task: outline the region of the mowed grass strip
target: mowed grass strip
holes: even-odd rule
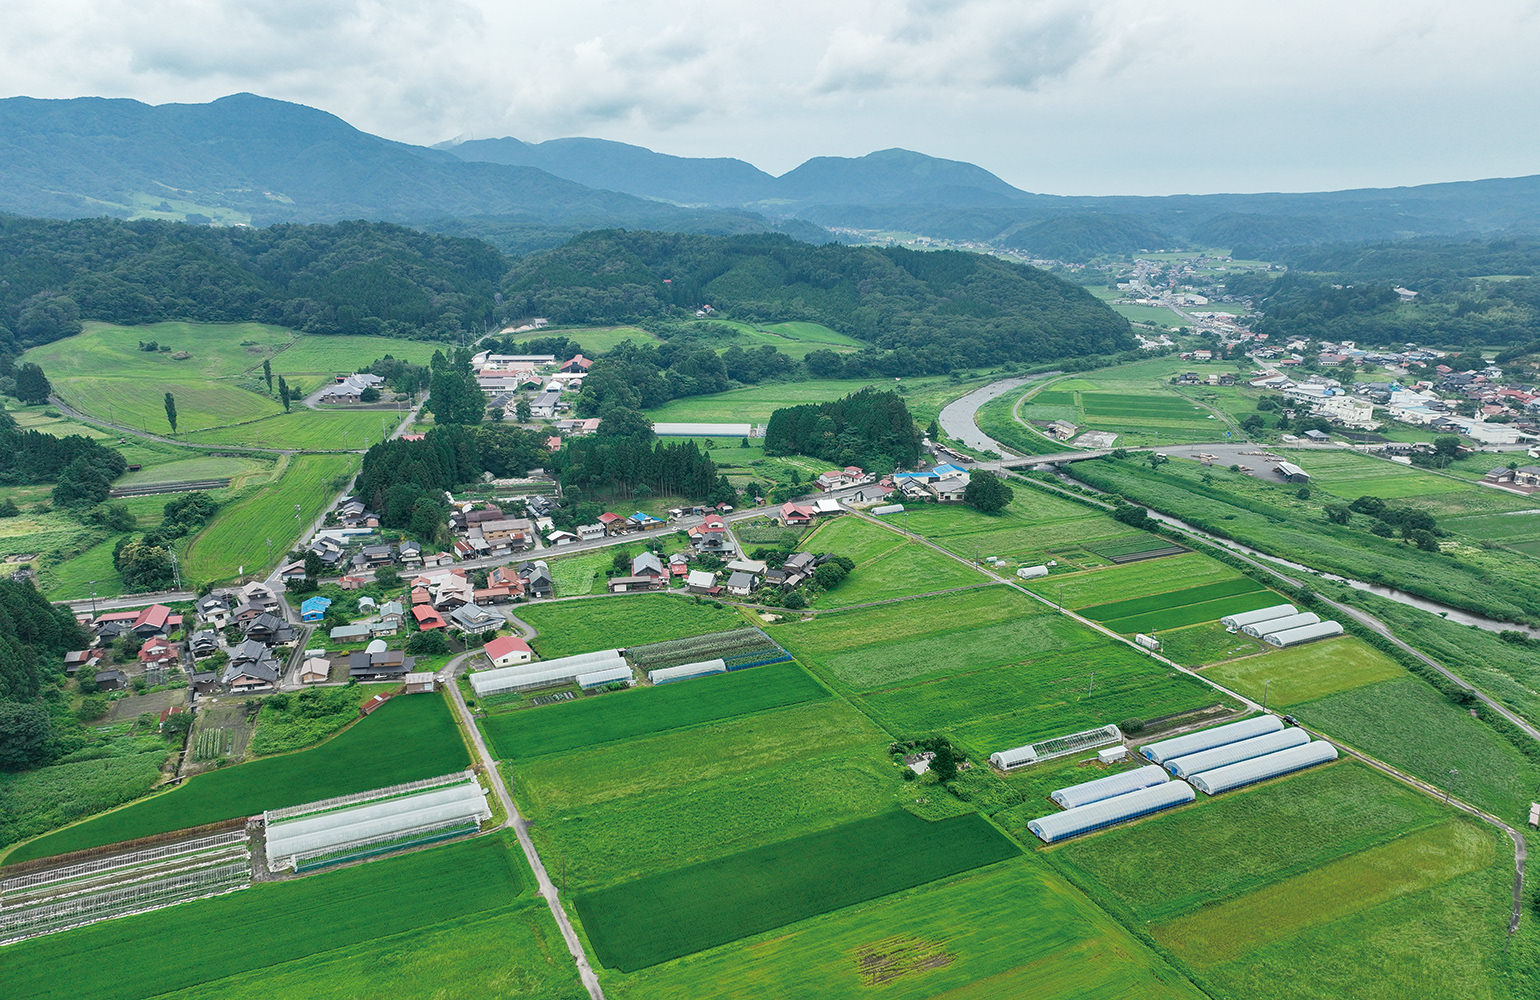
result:
[[[814,916],[1016,856],[1020,850],[976,813],[929,823],[899,809],[889,813],[705,863],[578,896],[574,904],[600,960],[609,967],[632,971]]]
[[[1491,865],[1497,853],[1494,838],[1478,824],[1468,820],[1451,820],[1335,861],[1232,900],[1211,906],[1151,929],[1155,940],[1198,968],[1230,961],[1261,945],[1355,913],[1392,899],[1427,889]]]
[[[829,697],[828,692],[795,663],[780,663],[656,687],[644,687],[582,700],[484,717],[482,725],[499,758],[508,760],[534,757],[702,724]]]
[[[1164,922],[1224,899],[1234,898],[1448,818],[1450,813],[1437,801],[1413,791],[1353,760],[1207,799],[1200,808],[1179,810],[1155,822],[1120,828],[1069,842],[1046,853],[1055,863],[1082,877],[1076,880],[1112,897],[1142,922]],[[1026,835],[1026,821],[1044,812],[1044,802],[1027,802],[996,817],[1009,830]]]
[[[304,751],[271,757],[194,776],[180,786],[124,808],[24,844],[4,860],[14,863],[186,828],[351,793],[447,774],[463,769],[470,763],[465,746],[444,699],[436,696],[397,697],[333,739]]]
[[[1250,593],[1108,620],[1101,623],[1106,628],[1124,634],[1183,627],[1204,622],[1216,621],[1224,616],[1286,603],[1283,597],[1272,591],[1258,590]]]
[[[5,947],[5,991],[10,998],[137,1000],[297,960],[315,961],[332,951],[431,926],[469,914],[503,908],[527,889],[528,881],[503,836],[490,836],[290,881],[262,883],[243,891],[26,941]],[[248,945],[202,949],[194,961],[182,949],[162,947],[163,942],[198,939],[212,928],[239,928]],[[298,995],[322,996],[310,987]]]
[[[1269,704],[1283,708],[1405,675],[1404,669],[1382,652],[1355,637],[1341,636],[1249,657],[1214,666],[1205,672],[1206,677],[1257,700],[1263,697],[1265,684]]]
[[[734,609],[662,594],[638,594],[598,597],[577,602],[550,602],[521,605],[515,613],[540,633],[531,642],[540,656],[547,659],[597,650],[647,644],[743,627],[745,619]]]
[[[252,421],[282,413],[281,405],[274,399],[258,394],[229,381],[208,381],[191,378],[76,377],[57,382],[56,391],[65,402],[84,413],[109,422],[143,429],[153,434],[170,435],[172,430],[164,408],[164,394],[169,391],[175,399],[178,417],[177,431],[180,436],[199,430]]]
[[[1101,622],[1156,611],[1181,607],[1222,598],[1264,591],[1260,584],[1248,578],[1240,578],[1223,581],[1146,596],[1122,600],[1079,609],[1082,616]]]

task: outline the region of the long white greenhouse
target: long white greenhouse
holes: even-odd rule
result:
[[[1242,627],[1241,631],[1248,636],[1259,638],[1267,632],[1274,632],[1317,623],[1321,620],[1314,612],[1302,612],[1297,614],[1246,625]]]
[[[1280,731],[1218,747],[1166,761],[1164,766],[1174,777],[1189,780],[1193,775],[1297,746],[1310,742],[1310,737],[1304,730],[1297,728],[1287,728]]]
[[[1192,787],[1180,780],[1163,783],[1061,812],[1037,818],[1028,823],[1028,829],[1045,843],[1052,843],[1194,801],[1196,797]]]
[[[1322,739],[1302,745],[1197,774],[1191,778],[1192,785],[1206,794],[1212,795],[1335,760],[1339,757],[1336,747]]]
[[[625,661],[619,649],[609,649],[548,660],[535,661],[503,668],[475,672],[469,675],[471,685],[478,697],[558,683],[575,679],[578,675],[624,666]]]
[[[1050,794],[1051,799],[1065,809],[1072,809],[1156,785],[1166,783],[1169,779],[1164,769],[1158,765],[1152,764],[1146,766],[1056,790]]]
[[[456,784],[268,824],[266,830],[266,853],[269,867],[298,870],[375,853],[380,849],[402,847],[472,830],[492,814],[483,789],[473,778]]]
[[[1284,728],[1282,723],[1276,716],[1265,715],[1156,742],[1142,748],[1141,753],[1148,759],[1157,764],[1163,764],[1169,760],[1278,731]]]
[[[1262,609],[1225,616],[1220,619],[1221,624],[1230,629],[1242,628],[1247,625],[1296,614],[1298,610],[1293,604],[1283,604]]]
[[[1265,642],[1281,648],[1299,644],[1319,639],[1343,634],[1343,628],[1339,622],[1333,620],[1306,625],[1285,630],[1267,632],[1262,637]]]
[[[623,664],[619,666],[610,667],[577,675],[575,679],[579,686],[585,690],[617,683],[624,683],[629,686],[634,684],[635,679],[630,667]]]
[[[648,676],[651,683],[656,685],[727,672],[725,661],[722,657],[709,660],[693,662],[649,671]]]

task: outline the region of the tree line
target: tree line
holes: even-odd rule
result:
[[[805,454],[844,466],[858,465],[869,471],[885,473],[897,468],[912,468],[918,464],[922,436],[902,398],[896,392],[868,388],[835,401],[776,409],[766,426],[765,449],[767,455]]]

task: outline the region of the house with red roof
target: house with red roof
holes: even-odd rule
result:
[[[420,631],[428,631],[436,629],[447,629],[447,624],[439,613],[429,604],[416,604],[412,609],[412,613]]]
[[[485,644],[484,651],[492,667],[499,668],[531,662],[533,655],[531,648],[524,640],[516,637],[498,637]]]
[[[149,640],[142,646],[137,659],[147,666],[168,666],[176,663],[179,658],[179,654],[176,647],[165,639],[157,636]]]
[[[816,515],[815,509],[809,506],[797,504],[793,502],[785,502],[781,508],[781,517],[784,524],[790,526],[804,526],[810,524]]]

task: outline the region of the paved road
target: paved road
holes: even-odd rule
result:
[[[439,676],[450,694],[466,730],[470,735],[481,765],[507,814],[505,825],[513,829],[528,862],[536,877],[540,895],[545,899],[566,943],[582,982],[592,1000],[604,1000],[604,993],[565,910],[558,899],[558,894],[529,835],[527,823],[513,801],[502,776],[466,704],[454,677],[470,657],[477,654],[466,653],[452,661]]]

